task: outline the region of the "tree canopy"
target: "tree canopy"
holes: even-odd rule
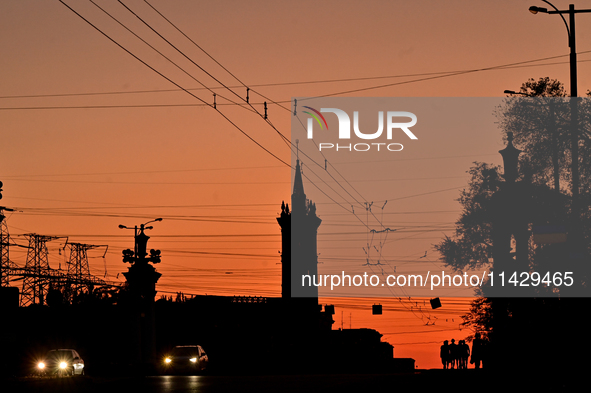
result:
[[[515,146],[522,151],[519,159],[518,182],[522,193],[527,194],[529,228],[537,224],[563,224],[571,214],[571,133],[570,122],[571,108],[562,83],[547,77],[538,80],[530,79],[522,84],[518,94],[507,98],[495,111],[502,137],[506,142],[509,131],[513,134]],[[463,210],[456,221],[453,235],[444,237],[435,247],[444,265],[458,271],[493,267],[493,225],[498,211],[495,207],[495,197],[505,186],[502,167],[482,162],[475,162],[468,172],[471,176],[467,186],[460,194],[458,200]],[[589,191],[591,184],[591,145],[589,139],[591,100],[587,99],[579,101],[579,140],[580,206],[585,255],[589,255],[590,211],[591,200]],[[536,301],[532,299],[506,299],[495,304],[498,311],[499,303],[515,332],[527,332],[534,320],[542,318],[531,310],[542,313],[551,305],[557,313],[566,313],[568,309],[560,308],[549,299]],[[552,269],[569,258],[565,244],[535,245],[530,237],[528,253],[528,267],[531,271]],[[472,304],[470,312],[464,316],[464,325],[489,337],[493,330],[493,300],[479,297]],[[554,289],[540,287],[536,289],[537,293]],[[476,294],[486,296],[486,290]]]

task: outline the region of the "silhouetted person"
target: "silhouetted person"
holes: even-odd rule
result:
[[[470,355],[470,349],[468,345],[469,344],[466,344],[465,340],[461,340],[459,343],[459,351],[460,355],[459,362],[459,368],[463,369],[467,369],[468,359]]]
[[[443,344],[440,348],[440,356],[443,367],[443,369],[447,369],[448,368],[449,356],[450,355],[448,342],[446,339]]]
[[[481,362],[483,359],[484,350],[483,346],[483,342],[481,338],[479,333],[476,333],[473,342],[472,348],[471,363],[474,364],[476,369],[479,369],[481,365]]]
[[[450,368],[452,369],[456,368],[457,361],[458,357],[458,347],[455,343],[455,339],[451,339],[451,343],[449,346],[449,356]]]

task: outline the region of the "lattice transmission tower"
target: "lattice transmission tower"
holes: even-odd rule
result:
[[[84,293],[90,293],[95,280],[90,273],[87,251],[100,246],[77,243],[67,243],[66,247],[70,248],[70,255],[67,264],[67,275],[70,286],[68,287],[66,298],[70,301],[75,300],[80,295]]]
[[[25,269],[27,273],[24,277],[21,295],[20,306],[23,307],[33,304],[45,304],[47,294],[52,276],[52,272],[49,266],[48,259],[48,251],[46,243],[57,238],[57,237],[39,235],[37,234],[28,234],[24,236],[29,239],[29,244]]]
[[[0,269],[0,287],[8,287],[10,279],[10,270],[11,266],[9,256],[9,234],[8,229],[5,218],[4,211],[5,207],[0,207],[0,256],[1,260]]]

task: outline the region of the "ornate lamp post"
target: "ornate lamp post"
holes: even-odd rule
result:
[[[130,314],[132,321],[132,330],[136,330],[131,340],[135,340],[134,346],[137,350],[137,360],[145,371],[150,371],[155,364],[156,357],[155,348],[154,307],[154,298],[156,294],[155,286],[161,275],[149,262],[154,264],[160,262],[160,251],[151,249],[149,258],[147,255],[147,244],[149,237],[143,232],[154,227],[145,224],[162,221],[162,217],[137,226],[129,227],[120,224],[119,229],[134,229],[134,250],[128,249],[123,251],[123,262],[132,265],[123,274],[128,282],[132,310]]]

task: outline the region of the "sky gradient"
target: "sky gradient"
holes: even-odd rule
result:
[[[91,2],[72,0],[65,3],[161,74],[149,69],[58,1],[8,1],[0,3],[0,123],[1,129],[0,180],[4,182],[2,205],[19,210],[7,216],[12,240],[25,245],[24,233],[65,236],[72,242],[110,246],[104,260],[102,250],[89,251],[91,273],[109,280],[122,281],[121,249],[133,247],[132,232],[118,229],[119,224],[131,226],[162,216],[164,220],[154,225],[148,247],[162,249],[160,295],[173,293],[280,296],[280,229],[276,221],[283,200],[289,201],[292,170],[277,159],[290,162],[290,150],[278,133],[290,139],[290,98],[325,95],[369,97],[502,97],[505,89],[517,90],[527,79],[548,76],[569,85],[568,44],[565,26],[557,15],[529,14],[529,5],[545,5],[539,1],[500,1],[487,3],[468,1],[352,1],[240,2],[148,1],[220,64],[209,57],[140,0],[123,2],[191,59],[198,67],[163,41],[116,0],[94,2],[180,66],[184,72],[143,43]],[[474,160],[501,164],[499,149],[503,148],[500,130],[481,136],[476,129],[471,141],[450,132],[435,148],[401,153],[397,171],[380,177],[393,179],[392,197],[398,198],[450,188],[425,199],[401,200],[390,213],[398,213],[396,225],[429,225],[428,229],[392,252],[396,258],[417,259],[426,251],[433,264],[438,260],[431,246],[452,230],[461,208],[455,200],[468,179],[466,172]],[[445,339],[462,339],[471,332],[459,331],[460,315],[467,310],[467,299],[449,299],[439,311],[416,311],[424,299],[396,302],[382,300],[386,313],[372,318],[370,305],[380,300],[325,299],[337,306],[335,327],[376,327],[394,347],[396,357],[415,357],[420,368],[439,367],[438,346]],[[586,93],[591,86],[591,15],[577,15],[579,92]],[[317,189],[303,181],[309,199],[318,200],[320,260],[331,251],[321,247],[332,227],[351,218],[339,217]],[[65,268],[64,238],[49,243],[50,266]],[[13,246],[10,259],[24,267],[26,252]],[[264,100],[268,102],[268,116],[276,131],[261,118]],[[245,98],[248,85],[250,106],[231,104]],[[438,317],[436,324],[426,326],[426,314]],[[362,248],[366,236],[362,236],[349,246]],[[348,178],[357,188],[368,178]],[[555,1],[560,10],[568,7],[568,1]],[[438,167],[437,180],[425,174]],[[245,133],[277,157],[261,149]],[[333,160],[336,169],[348,164]]]

